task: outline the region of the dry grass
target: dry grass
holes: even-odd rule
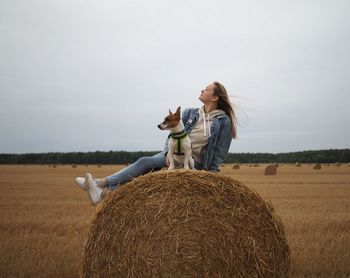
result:
[[[160,171],[140,177],[116,190],[101,205],[91,227],[85,251],[82,277],[173,277],[175,272],[177,277],[288,277],[290,265],[290,253],[283,227],[271,206],[252,190],[243,184],[227,176],[203,171],[179,170],[173,171]]]
[[[270,164],[272,165],[267,165],[264,170],[264,175],[276,175],[277,173],[277,166],[274,165],[276,164]]]
[[[104,166],[100,169],[95,165],[73,168],[69,165],[54,168],[48,167],[23,165],[11,166],[2,165],[0,169],[0,185],[2,192],[0,196],[0,277],[78,277],[78,268],[88,233],[89,227],[96,209],[89,205],[86,193],[77,188],[74,183],[74,178],[88,171],[100,177],[113,173],[124,166]],[[280,164],[278,176],[264,176],[261,169],[267,165],[252,167],[243,164],[238,171],[226,166],[222,172],[244,183],[255,190],[266,200],[270,201],[283,221],[292,256],[292,277],[350,277],[350,201],[350,167],[346,164],[336,167],[325,167],[315,172],[310,165],[303,164],[302,167]]]

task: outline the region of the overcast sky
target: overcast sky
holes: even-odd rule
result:
[[[350,147],[350,16],[350,1],[330,0],[250,0],[246,1],[166,0],[128,1],[108,0],[0,0],[0,153],[57,152],[127,150],[162,150],[167,133],[156,128],[170,109],[174,110],[178,107],[198,107],[202,105],[198,98],[201,89],[216,80],[225,85],[237,110],[240,121],[237,140],[232,142],[230,152],[282,152]]]

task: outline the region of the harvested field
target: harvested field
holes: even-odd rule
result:
[[[55,167],[25,165],[1,165],[0,170],[0,186],[3,193],[0,197],[0,238],[1,242],[0,255],[0,277],[77,277],[90,225],[95,213],[95,208],[89,205],[86,193],[76,187],[74,183],[75,177],[89,171],[95,176],[100,177],[110,174],[125,166],[122,165],[104,165],[100,168],[95,165],[74,168],[70,165]],[[284,225],[287,239],[291,250],[291,277],[346,277],[350,275],[350,208],[350,168],[346,163],[336,167],[324,167],[316,172],[311,165],[303,164],[301,168],[294,165],[279,164],[278,176],[264,176],[261,169],[267,165],[252,167],[243,164],[238,171],[228,167],[222,168],[222,173],[242,182],[257,192],[266,200],[271,202]]]

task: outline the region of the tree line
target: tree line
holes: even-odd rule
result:
[[[10,154],[0,154],[0,164],[126,164],[135,162],[139,158],[145,156],[152,156],[160,151],[140,151],[136,152],[118,151],[109,151],[107,152],[97,151],[95,152],[72,152],[64,153],[60,152],[38,153]],[[225,159],[224,163],[293,163],[297,162],[304,163],[350,163],[350,149],[330,149],[328,150],[317,150],[282,153],[272,154],[274,153],[228,153]]]
[[[273,153],[229,153],[226,158],[224,162],[233,163],[293,163],[299,162],[302,163],[350,163],[350,149],[330,149],[328,150],[314,150],[294,152],[271,154]]]

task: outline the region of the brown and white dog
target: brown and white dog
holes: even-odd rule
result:
[[[184,127],[183,123],[181,119],[180,114],[181,107],[178,107],[175,113],[172,113],[169,108],[169,114],[165,117],[163,122],[157,126],[162,130],[170,130],[168,150],[167,157],[169,161],[169,166],[168,170],[171,170],[175,168],[175,160],[179,163],[184,165],[184,169],[194,169],[194,161],[192,157],[191,141]]]

